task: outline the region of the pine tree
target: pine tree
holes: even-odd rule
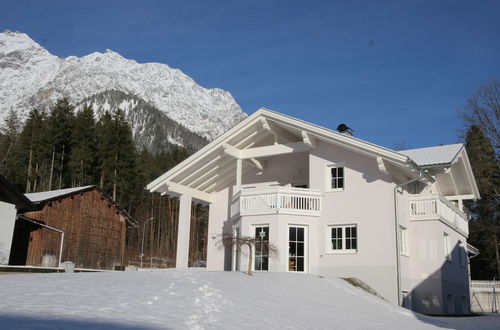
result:
[[[4,121],[4,125],[0,130],[4,138],[0,147],[0,169],[3,168],[12,151],[14,145],[19,136],[21,128],[21,123],[15,111],[11,109],[8,113]]]
[[[92,107],[84,107],[76,116],[74,121],[71,145],[71,152],[68,164],[71,174],[71,186],[81,186],[94,184],[97,180],[97,171],[95,170],[97,153],[97,142],[96,123],[94,117],[94,113]]]
[[[133,192],[137,182],[137,177],[136,173],[137,169],[137,155],[132,136],[132,131],[124,116],[123,111],[117,110],[113,114],[105,113],[101,118],[98,124],[98,136],[99,144],[98,151],[100,179],[100,186],[112,196],[116,200],[122,203],[122,205],[128,208],[130,207],[130,202],[133,197]]]
[[[472,266],[471,269],[473,279],[489,279],[500,277],[500,256],[499,252],[500,234],[500,220],[499,197],[498,193],[500,185],[500,163],[490,140],[483,132],[479,126],[473,125],[468,130],[466,134],[466,147],[478,187],[481,195],[481,199],[470,204],[469,206],[473,214],[473,219],[469,222],[470,228],[469,242],[479,248],[481,254],[471,261]]]
[[[48,190],[56,189],[60,189],[71,185],[71,178],[67,170],[68,156],[71,152],[71,145],[74,122],[74,109],[67,98],[63,98],[58,100],[52,109],[48,121],[48,135],[49,143],[52,148],[51,161],[51,167],[48,186]]]

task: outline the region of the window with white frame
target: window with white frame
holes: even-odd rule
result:
[[[446,260],[451,261],[452,261],[451,245],[450,241],[450,237],[448,233],[444,232],[443,234],[443,238],[444,252]]]
[[[350,225],[335,225],[327,227],[329,232],[327,245],[329,252],[340,253],[352,253],[357,252],[357,239],[358,241],[357,225],[352,224]]]
[[[345,173],[344,166],[340,165],[330,165],[326,168],[328,169],[327,178],[327,190],[330,191],[341,191],[345,189]]]
[[[400,240],[399,244],[400,254],[405,256],[409,256],[408,237],[407,232],[407,228],[403,226],[400,226],[399,228]]]

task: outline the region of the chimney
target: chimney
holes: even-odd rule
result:
[[[340,133],[352,136],[354,131],[349,127],[346,124],[342,123],[339,126],[338,124],[337,131]]]

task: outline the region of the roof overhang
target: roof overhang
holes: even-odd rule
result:
[[[410,158],[395,151],[364,141],[360,139],[269,110],[262,108],[220,136],[200,150],[147,185],[147,189],[151,192],[177,195],[188,194],[197,200],[210,203],[212,199],[212,194],[230,185],[236,178],[236,159],[242,159],[243,172],[253,169],[263,170],[267,159],[274,156],[291,153],[306,152],[314,149],[319,141],[343,147],[376,159],[382,171],[396,168],[407,177],[432,182],[433,178],[416,165]]]
[[[465,147],[463,145],[462,147],[450,162],[446,163],[427,165],[420,167],[436,178],[436,181],[441,193],[445,196],[450,199],[475,200],[480,199],[480,194]]]

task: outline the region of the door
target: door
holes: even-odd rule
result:
[[[254,271],[268,271],[269,263],[269,226],[255,226],[255,234],[256,242],[255,240]]]
[[[307,232],[307,227],[303,226],[289,226],[289,253],[288,270],[291,272],[306,272],[307,268],[307,244],[306,240]]]

